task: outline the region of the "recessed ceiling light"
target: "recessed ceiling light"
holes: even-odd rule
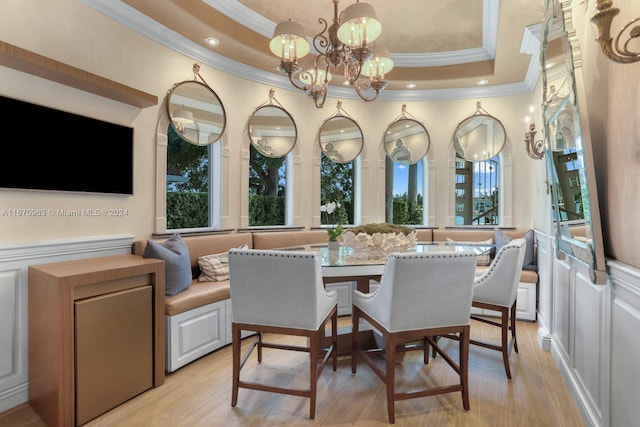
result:
[[[479,81],[478,80],[477,85],[485,85],[489,83],[489,81],[485,79]]]
[[[217,38],[213,37],[207,37],[204,39],[205,43],[206,43],[211,46],[216,46],[220,44],[220,42]]]
[[[408,89],[412,89],[416,87],[416,84],[414,83],[410,83],[406,85],[407,90]]]
[[[557,64],[554,62],[550,62],[546,64],[545,65],[545,69],[547,69],[551,68]]]

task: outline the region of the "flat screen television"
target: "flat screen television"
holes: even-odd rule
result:
[[[103,121],[9,98],[0,96],[0,106],[4,125],[0,137],[0,146],[3,154],[0,166],[0,187],[4,188],[121,194],[133,194],[133,128]]]

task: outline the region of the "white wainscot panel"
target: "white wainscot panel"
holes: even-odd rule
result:
[[[29,265],[66,261],[78,259],[131,253],[132,235],[114,235],[39,242],[0,246],[0,413],[28,401],[28,289],[27,282]]]
[[[564,359],[568,359],[570,352],[570,326],[571,312],[572,308],[570,304],[571,286],[571,266],[567,262],[557,259],[554,261],[553,294],[553,316],[552,333],[555,337],[555,342],[561,351]]]
[[[574,273],[575,287],[575,299],[574,304],[575,310],[572,353],[576,378],[586,396],[590,410],[597,414],[597,418],[601,418],[604,404],[602,395],[603,373],[601,369],[603,361],[605,333],[606,300],[607,286],[593,284],[590,279],[588,268],[585,264],[575,262],[576,275]]]
[[[538,233],[536,234],[538,243],[537,250],[537,257],[539,277],[538,286],[538,306],[537,308],[540,320],[548,327],[548,323],[551,315],[551,253],[549,238]]]
[[[609,262],[612,286],[611,329],[611,340],[610,419],[610,426],[629,426],[636,425],[640,419],[640,404],[638,404],[638,388],[640,384],[640,331],[640,271],[631,269],[620,263]]]
[[[11,407],[21,403],[28,390],[28,385],[25,381],[26,362],[21,356],[21,349],[25,347],[27,342],[26,329],[26,315],[19,310],[19,301],[26,299],[26,288],[20,286],[20,269],[11,269],[0,272],[0,396],[5,395],[4,403],[0,407],[0,412],[6,407]]]

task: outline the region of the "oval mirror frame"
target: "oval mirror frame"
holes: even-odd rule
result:
[[[334,115],[324,121],[319,130],[319,142],[321,150],[331,161],[338,163],[349,163],[359,156],[364,146],[364,137],[361,129],[357,122],[349,117],[341,115]]]
[[[186,142],[199,146],[204,146],[217,142],[222,136],[226,127],[226,114],[223,103],[215,92],[206,84],[193,80],[177,83],[169,90],[166,101],[166,113],[174,130]]]
[[[460,156],[466,160],[474,162],[488,160],[500,153],[506,143],[506,131],[501,121],[491,115],[484,113],[478,113],[470,116],[459,123],[455,129],[453,137],[456,150]]]
[[[409,165],[415,164],[426,156],[430,148],[430,136],[425,126],[416,120],[403,117],[391,123],[386,130],[384,140],[384,148],[389,158],[398,163]]]
[[[297,127],[293,118],[285,109],[279,106],[271,104],[267,104],[256,108],[249,119],[248,126],[248,131],[250,142],[255,149],[263,155],[270,158],[280,158],[285,156],[295,147],[297,140]]]

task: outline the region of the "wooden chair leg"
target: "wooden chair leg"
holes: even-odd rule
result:
[[[317,331],[310,334],[310,349],[309,353],[310,357],[310,418],[312,421],[315,417],[317,383],[318,375],[318,365],[320,333],[321,332]]]
[[[240,369],[241,335],[240,337],[241,332],[239,326],[235,324],[232,324],[232,389],[232,393],[231,406],[235,407],[237,404],[239,383]]]
[[[505,368],[507,378],[510,379],[512,378],[509,364],[509,308],[501,308],[501,332],[502,352],[503,360]]]
[[[389,423],[394,424],[395,422],[395,367],[396,341],[394,338],[393,334],[388,334],[386,342],[386,389]]]
[[[516,332],[516,325],[517,303],[517,299],[513,304],[511,308],[511,333],[513,341],[514,344],[513,344],[515,352],[517,353],[519,352],[518,348]]]
[[[424,351],[423,352],[423,362],[424,364],[428,364],[429,363],[429,359],[430,345],[428,339],[427,341],[427,337],[424,337],[423,340]]]
[[[354,306],[352,313],[352,358],[351,356],[352,373],[355,374],[357,369],[358,349],[358,340],[359,328],[360,314],[359,309]]]
[[[462,396],[463,406],[465,410],[469,410],[470,406],[468,382],[468,373],[469,365],[468,361],[469,357],[470,335],[470,326],[468,326],[460,333],[459,353],[460,377],[462,388]]]
[[[337,310],[333,313],[331,321],[332,338],[331,343],[332,341],[332,367],[333,371],[337,371],[337,357],[338,353],[337,342]]]

